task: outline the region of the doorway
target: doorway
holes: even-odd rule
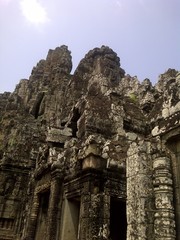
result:
[[[42,193],[39,195],[39,202],[40,204],[37,222],[36,233],[35,240],[40,240],[45,239],[46,232],[47,226],[48,209],[49,205],[49,199],[50,193],[51,192],[47,191]]]
[[[78,238],[79,219],[80,207],[80,200],[78,199],[72,199],[68,200],[66,198],[63,205],[64,205],[62,224],[62,226],[61,239],[66,240],[77,240]]]
[[[110,239],[113,240],[126,240],[127,225],[126,212],[126,202],[122,200],[120,200],[116,198],[111,198],[110,205]]]

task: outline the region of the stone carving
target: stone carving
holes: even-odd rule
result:
[[[13,93],[0,93],[0,239],[33,240],[78,240],[115,240],[120,239],[125,240],[180,240],[180,231],[178,227],[180,223],[180,170],[179,166],[180,112],[180,72],[169,68],[165,73],[160,75],[157,83],[154,87],[149,79],[139,82],[136,76],[132,77],[121,68],[120,60],[116,53],[108,47],[104,46],[90,50],[80,62],[74,73],[70,73],[72,68],[71,53],[65,45],[49,51],[46,60],[41,60],[32,70],[30,78],[21,80]]]

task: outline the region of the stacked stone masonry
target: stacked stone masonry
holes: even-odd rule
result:
[[[116,53],[108,47],[104,46],[89,51],[79,64],[75,72],[71,74],[72,67],[71,54],[65,45],[49,51],[46,60],[41,60],[33,69],[29,79],[22,79],[13,92],[0,94],[0,240],[133,240],[180,240],[180,72],[171,68],[159,76],[159,80],[154,87],[147,78],[141,84],[137,78],[126,74],[120,65],[120,60]]]

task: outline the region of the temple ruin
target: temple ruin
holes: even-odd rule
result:
[[[46,60],[40,60],[37,66],[33,68],[29,79],[22,79],[12,93],[6,92],[0,95],[0,240],[180,240],[180,71],[169,69],[159,76],[158,82],[153,86],[149,79],[145,79],[141,84],[136,77],[131,77],[120,67],[120,60],[116,53],[108,47],[104,46],[90,50],[80,62],[75,72],[71,74],[72,67],[71,54],[65,45],[49,51]]]

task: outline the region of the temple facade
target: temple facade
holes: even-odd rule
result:
[[[0,94],[0,240],[171,240],[180,240],[180,72],[169,68],[165,73],[160,75],[157,83],[153,86],[149,79],[145,79],[141,84],[136,77],[131,77],[120,67],[120,60],[116,53],[108,47],[104,46],[90,50],[80,62],[75,72],[71,74],[72,67],[71,54],[65,45],[49,51],[46,60],[41,60],[33,69],[29,79],[22,79],[13,92]]]

